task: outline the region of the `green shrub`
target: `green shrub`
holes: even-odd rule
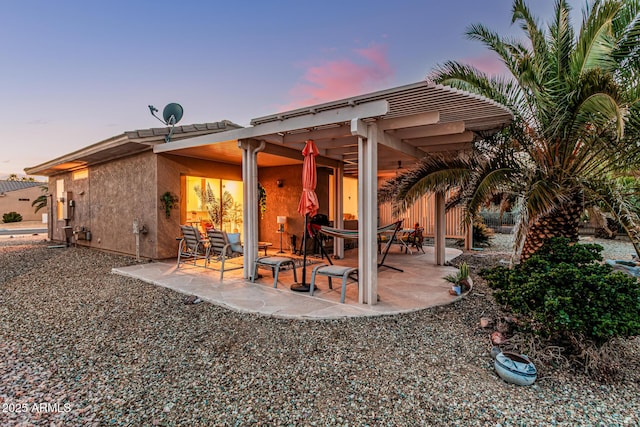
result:
[[[476,247],[484,247],[489,246],[490,240],[493,236],[493,231],[488,227],[486,225],[483,219],[480,215],[474,216],[473,225],[473,245]]]
[[[3,223],[21,222],[23,218],[22,217],[19,213],[13,211],[3,214]]]
[[[481,274],[495,290],[494,296],[497,302],[530,319],[528,326],[536,332],[551,338],[563,338],[580,335],[600,344],[616,336],[628,337],[640,334],[640,286],[637,279],[620,272],[614,272],[608,264],[600,264],[602,247],[594,244],[570,244],[569,239],[555,238],[550,241],[528,260],[512,269],[501,267],[485,270]]]

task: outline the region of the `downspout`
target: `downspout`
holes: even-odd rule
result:
[[[54,194],[50,193],[47,196],[49,200],[48,201],[48,213],[47,226],[48,240],[51,241],[53,240],[53,195]]]

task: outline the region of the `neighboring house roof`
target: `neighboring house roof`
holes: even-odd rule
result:
[[[25,172],[30,175],[37,175],[50,176],[61,172],[74,170],[126,156],[149,150],[156,144],[165,143],[165,137],[171,131],[168,127],[127,131],[118,135],[57,158],[36,166],[25,168]],[[170,140],[173,141],[225,131],[242,128],[243,127],[227,120],[216,122],[175,126]]]
[[[5,193],[13,191],[20,190],[27,188],[44,185],[45,183],[37,181],[18,181],[0,180],[0,193]]]

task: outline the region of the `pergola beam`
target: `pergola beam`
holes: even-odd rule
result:
[[[440,121],[440,113],[436,111],[422,113],[388,119],[379,120],[378,125],[378,129],[382,131],[399,129],[403,128],[435,124]]]
[[[267,154],[276,155],[282,157],[302,160],[301,150],[296,149],[276,144],[266,144],[266,145],[262,152]],[[316,158],[316,163],[320,165],[334,168],[339,166],[341,163],[340,161],[335,159],[326,157],[321,155]]]
[[[419,138],[407,140],[408,144],[414,147],[418,147],[423,148],[423,147],[440,145],[456,143],[473,142],[475,135],[472,131],[466,131],[460,134],[450,135],[436,136],[424,138]]]
[[[425,153],[443,152],[450,151],[458,151],[470,149],[473,147],[473,143],[469,142],[463,142],[465,143],[442,144],[420,147],[419,150]]]
[[[462,133],[466,130],[464,121],[457,121],[454,122],[430,125],[420,126],[390,131],[388,133],[395,136],[400,139],[423,138]]]
[[[418,159],[422,157],[423,155],[420,150],[413,146],[388,133],[379,131],[377,137],[378,143],[382,144],[386,146],[409,156],[413,158]]]
[[[283,136],[283,144],[287,145],[294,143],[304,143],[307,139],[312,138],[317,145],[319,141],[330,140],[351,136],[350,126],[344,124],[339,126],[322,129],[310,129],[309,131],[303,132],[288,133]],[[357,144],[357,141],[353,142]]]

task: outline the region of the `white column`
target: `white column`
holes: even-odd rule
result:
[[[378,131],[376,123],[367,123],[366,128],[366,138],[358,137],[358,186],[359,192],[358,196],[359,274],[359,302],[371,305],[377,304],[377,137]]]
[[[443,192],[436,192],[435,197],[435,207],[434,211],[435,217],[435,237],[434,241],[435,251],[435,261],[436,265],[444,265],[445,261],[445,247],[446,225],[445,196]]]
[[[258,182],[257,153],[265,148],[265,142],[260,143],[255,140],[240,140],[237,145],[243,150],[242,157],[242,175],[244,184],[243,189],[243,225],[244,261],[243,274],[245,279],[250,279],[253,274],[253,269],[258,253],[259,228],[258,225],[259,216],[258,195]]]
[[[335,186],[334,191],[335,198],[334,203],[334,228],[342,229],[344,225],[343,216],[343,206],[344,188],[343,183],[344,173],[344,169],[343,165],[341,165],[334,169],[335,178],[334,183]],[[339,259],[344,259],[344,239],[340,238],[334,238],[334,255]]]

